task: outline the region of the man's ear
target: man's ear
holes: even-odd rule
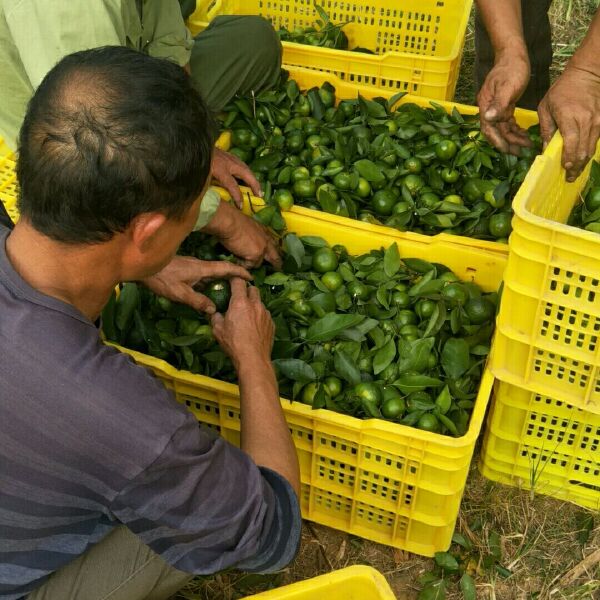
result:
[[[129,228],[131,239],[133,243],[138,249],[140,253],[145,253],[151,246],[157,235],[168,219],[164,214],[157,212],[150,212],[137,215],[130,223]]]

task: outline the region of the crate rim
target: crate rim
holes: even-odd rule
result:
[[[546,165],[558,155],[562,154],[564,143],[561,133],[557,131],[542,154],[539,155],[533,163],[526,177],[513,200],[514,217],[521,219],[527,223],[548,230],[552,237],[542,243],[553,246],[555,235],[560,234],[566,234],[599,244],[600,238],[599,234],[533,214],[527,206],[528,199],[533,195],[531,188],[543,177]],[[588,179],[593,157],[575,181],[567,185],[577,185]],[[526,232],[519,230],[518,235],[527,239],[540,242],[538,235],[529,236]],[[560,169],[562,176],[567,174],[561,163]],[[600,148],[600,139],[597,146]]]
[[[494,384],[494,378],[487,363],[482,376],[477,397],[467,432],[464,436],[456,438],[426,431],[398,423],[389,422],[382,419],[361,419],[325,409],[315,409],[298,401],[294,401],[280,397],[282,406],[305,417],[315,416],[320,421],[358,431],[362,434],[374,434],[378,432],[393,435],[401,434],[405,437],[416,437],[425,442],[431,442],[452,448],[460,448],[467,447],[473,444],[479,435],[489,401],[492,395]],[[239,385],[223,381],[203,375],[194,374],[186,370],[180,370],[163,360],[141,352],[129,349],[112,342],[105,341],[106,344],[130,356],[139,364],[137,358],[141,359],[144,366],[150,366],[165,373],[169,377],[178,379],[186,383],[215,387],[215,383],[222,392],[239,397]]]
[[[432,60],[439,62],[453,60],[457,59],[462,51],[464,44],[465,35],[461,36],[455,36],[451,52],[443,56],[432,56],[406,52],[387,52],[383,54],[375,55],[363,54],[367,62],[377,62],[385,57],[389,56],[401,58],[418,58]],[[215,0],[213,6],[209,8],[207,13],[208,21],[198,20],[193,20],[193,13],[188,20],[199,27],[207,27],[212,20],[217,16],[222,4],[222,0]],[[466,31],[472,8],[473,0],[463,0],[471,6],[464,8],[461,18],[457,26],[457,30]],[[341,50],[308,46],[312,50],[316,50],[318,54],[322,50],[335,54],[331,55],[345,56],[347,54],[356,54],[349,50]],[[306,45],[293,42],[284,42],[281,43],[292,45],[295,47],[306,47]]]

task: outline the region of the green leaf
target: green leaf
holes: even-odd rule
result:
[[[445,415],[450,410],[452,403],[452,397],[450,393],[448,385],[446,385],[439,394],[436,400],[436,405],[438,410],[441,415]]]
[[[169,337],[167,339],[170,344],[174,346],[181,347],[185,347],[190,346],[198,342],[204,336],[200,335],[189,335],[185,336],[181,336]]]
[[[388,99],[387,104],[387,108],[390,113],[392,112],[396,104],[406,95],[407,95],[407,92],[402,91],[395,94],[390,98]]]
[[[377,289],[376,296],[377,301],[385,308],[389,311],[389,301],[388,299],[389,293],[385,286],[383,285]]]
[[[429,387],[436,387],[443,384],[442,380],[430,376],[418,374],[411,374],[407,373],[400,376],[393,384],[396,387],[405,393],[409,393],[423,390]]]
[[[458,338],[449,338],[444,345],[441,355],[441,365],[448,376],[454,379],[458,379],[462,375],[469,369],[470,362],[469,351],[469,345],[464,339]]]
[[[322,237],[314,236],[301,236],[300,239],[304,245],[309,247],[316,248],[326,247],[330,245]]]
[[[334,355],[334,366],[337,375],[349,383],[355,385],[361,381],[361,375],[356,363],[347,353],[342,350],[337,350]]]
[[[301,240],[294,234],[290,233],[291,234],[286,235],[284,241],[284,249],[288,255],[290,255],[294,259],[299,269],[302,265],[303,259],[305,255],[305,249],[303,244]]]
[[[449,418],[446,415],[438,413],[436,416],[440,421],[448,430],[451,434],[455,436],[459,436],[459,432],[457,428],[455,423]]]
[[[371,117],[384,119],[388,117],[387,111],[384,106],[377,102],[371,100],[367,100],[359,94],[358,97],[359,104],[363,113]]]
[[[575,519],[577,529],[576,534],[576,538],[580,545],[585,545],[589,539],[590,535],[594,528],[594,517],[592,513],[582,511],[576,514]]]
[[[454,532],[452,539],[452,543],[456,544],[460,546],[469,551],[473,548],[472,544],[463,534],[459,532]]]
[[[465,572],[462,576],[460,580],[460,588],[462,592],[464,600],[476,600],[476,591],[475,584],[473,578],[469,574]]]
[[[435,343],[435,337],[428,337],[409,342],[401,338],[398,341],[398,345],[399,359],[398,364],[399,374],[410,372],[422,372],[427,368],[429,356]]]
[[[324,341],[328,341],[336,337],[342,331],[354,327],[360,323],[366,318],[362,315],[352,314],[342,314],[330,313],[315,321],[309,328],[305,338],[307,342]]]
[[[435,270],[433,270],[428,272],[416,283],[409,289],[408,294],[412,297],[421,295],[423,290],[428,283],[432,281],[435,276]]]
[[[289,280],[290,276],[281,272],[277,272],[265,277],[264,282],[266,285],[280,286],[284,285]]]
[[[445,600],[446,596],[446,585],[444,580],[441,580],[429,585],[419,592],[416,600]]]
[[[436,305],[432,314],[428,322],[427,328],[424,333],[424,337],[433,336],[437,335],[442,328],[446,320],[447,316],[446,308],[445,304],[443,300],[439,300]]]
[[[427,261],[421,259],[415,258],[405,258],[403,261],[406,266],[410,269],[416,272],[424,274],[430,271],[435,271],[435,266],[431,263]]]
[[[448,552],[435,552],[435,560],[436,564],[444,570],[453,572],[458,571],[459,567],[458,563],[456,559],[453,555]]]
[[[451,311],[451,315],[450,319],[451,329],[453,334],[457,334],[460,330],[462,326],[462,320],[461,309],[457,306]]]
[[[396,355],[396,345],[393,339],[389,339],[376,353],[373,360],[373,366],[374,374],[376,375],[383,371],[394,359]]]
[[[490,531],[488,538],[488,543],[491,553],[496,560],[499,561],[502,559],[501,540],[500,535],[494,531]]]
[[[320,17],[325,24],[329,23],[330,21],[329,15],[327,13],[323,8],[315,3],[314,6]]]
[[[366,318],[365,320],[358,324],[355,328],[356,329],[365,335],[371,331],[378,326],[379,322],[378,320],[370,318]]]
[[[381,167],[368,159],[362,159],[355,162],[354,166],[362,177],[368,181],[374,183],[381,183],[385,181],[385,176]]]
[[[313,400],[313,404],[312,405],[313,409],[318,409],[326,407],[327,399],[327,395],[323,384],[319,384]]]
[[[391,278],[399,271],[401,265],[401,261],[397,243],[395,242],[390,246],[389,246],[385,252],[384,257],[384,270],[386,275]]]
[[[293,381],[299,381],[306,383],[315,380],[317,376],[313,368],[306,362],[299,359],[291,358],[289,359],[277,359],[272,361],[279,371],[287,378]]]

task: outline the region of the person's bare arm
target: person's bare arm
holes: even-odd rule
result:
[[[570,182],[578,176],[594,153],[600,134],[600,9],[598,9],[583,43],[570,60],[563,73],[550,89],[540,104],[539,109],[541,132],[544,142],[548,143],[557,128],[564,138],[562,163],[567,172],[567,178]]]
[[[269,313],[261,302],[257,287],[247,287],[246,281],[236,278],[231,281],[232,295],[228,311],[224,316],[218,313],[212,316],[213,332],[217,340],[231,359],[238,374],[241,408],[241,448],[253,458],[257,465],[266,467],[282,475],[299,495],[300,480],[297,454],[280,404],[277,383],[270,358],[274,336],[274,325]]]
[[[514,116],[515,105],[528,85],[530,74],[530,66],[527,49],[523,34],[521,8],[520,0],[477,0],[478,8],[494,49],[495,63],[488,75],[478,95],[482,131],[493,145],[503,151],[518,153],[519,147],[531,145],[527,135],[516,123]]]

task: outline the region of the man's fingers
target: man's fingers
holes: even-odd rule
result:
[[[274,242],[269,241],[265,253],[265,259],[278,270],[282,268],[283,262],[278,250]]]
[[[239,185],[234,177],[230,173],[220,172],[217,174],[213,174],[220,184],[228,191],[232,198],[235,204],[238,208],[242,208],[243,202],[241,192]]]
[[[256,286],[249,286],[248,291],[248,295],[250,299],[251,300],[257,302],[261,302],[261,298],[260,291]]]
[[[237,277],[249,281],[252,279],[252,275],[245,268],[238,264],[232,263],[228,261],[206,261],[205,263],[204,278],[208,279],[213,278],[232,278]]]
[[[481,122],[481,128],[482,132],[491,144],[498,149],[503,152],[509,152],[509,145],[507,141],[503,138],[497,127],[482,119]]]
[[[262,197],[261,185],[249,167],[240,161],[235,160],[232,164],[230,172],[249,186],[255,196]]]
[[[224,318],[222,314],[214,312],[211,316],[211,325],[213,334],[218,341],[221,337],[223,332],[224,322]]]
[[[202,294],[193,290],[192,288],[186,288],[186,291],[182,293],[180,301],[181,301],[198,311],[211,315],[217,311],[214,303],[209,298]]]
[[[247,288],[246,281],[241,278],[235,277],[230,280],[231,290],[231,301],[247,298]]]
[[[516,148],[517,152],[519,148],[525,145],[530,145],[530,141],[526,134],[524,135],[514,123],[514,127],[510,122],[505,123],[500,123],[497,125],[497,129],[504,140],[508,143],[510,152],[513,153]]]
[[[547,102],[543,99],[538,108],[538,114],[540,126],[540,134],[542,138],[544,150],[546,148],[557,129],[556,124],[548,107]]]

